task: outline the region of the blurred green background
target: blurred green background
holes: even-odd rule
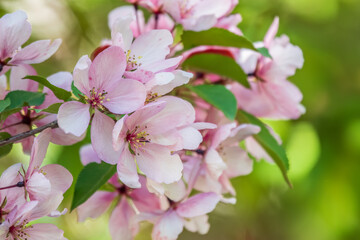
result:
[[[280,16],[280,34],[284,33],[289,36],[293,44],[300,46],[304,52],[305,66],[291,79],[304,93],[303,103],[308,112],[297,121],[267,121],[281,136],[291,161],[290,177],[294,185],[294,189],[289,189],[284,182],[277,168],[264,162],[256,163],[253,174],[233,180],[238,192],[236,206],[220,205],[210,218],[211,228],[210,233],[204,236],[185,232],[179,238],[184,239],[277,240],[345,240],[360,239],[360,112],[360,20],[360,0],[241,0],[235,11],[242,14],[244,20],[239,26],[247,37],[254,41],[261,40],[275,16]],[[110,34],[107,25],[107,14],[114,8],[124,3],[119,0],[0,0],[0,15],[19,9],[26,10],[33,27],[32,41],[37,39],[54,38],[63,38],[63,43],[57,54],[45,63],[34,65],[40,75],[46,76],[61,70],[71,71],[80,56],[84,54],[90,54],[103,38],[109,38]],[[66,237],[70,240],[110,239],[107,226],[107,216],[80,224],[76,224],[76,212],[58,219],[46,219],[40,220],[54,222],[64,229]],[[76,177],[81,168],[78,151],[81,144],[69,147],[51,146],[46,159],[46,163],[57,162],[68,167]],[[27,161],[28,157],[22,154],[20,146],[16,146],[8,158],[1,161],[0,166],[1,170],[18,161]],[[136,239],[150,239],[151,226],[144,224],[142,234]],[[72,190],[68,190],[65,205],[69,206]]]

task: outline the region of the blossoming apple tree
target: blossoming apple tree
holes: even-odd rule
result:
[[[251,43],[237,26],[241,20],[240,14],[231,14],[238,0],[129,0],[129,5],[116,8],[108,14],[108,22],[111,39],[104,39],[93,52],[80,58],[71,73],[62,71],[47,77],[40,76],[31,65],[48,60],[58,49],[62,40],[41,40],[22,46],[31,36],[31,26],[24,11],[18,11],[2,16],[0,20],[0,155],[4,156],[10,152],[13,144],[21,143],[24,153],[30,154],[29,164],[15,164],[3,172],[0,178],[0,239],[25,239],[30,240],[65,239],[63,231],[51,224],[42,223],[32,224],[33,220],[46,216],[58,217],[68,212],[59,208],[64,194],[71,185],[75,184],[71,210],[77,211],[79,221],[97,217],[110,210],[109,229],[112,239],[133,239],[139,231],[139,222],[146,221],[153,224],[152,239],[157,240],[175,240],[184,229],[206,235],[209,229],[208,214],[213,211],[218,203],[236,204],[236,194],[231,179],[252,173],[253,161],[263,160],[278,166],[289,186],[291,181],[287,178],[288,160],[279,138],[273,130],[257,118],[280,119],[296,119],[306,111],[301,104],[302,95],[298,88],[287,79],[303,66],[303,56],[300,48],[292,44],[286,35],[277,36],[279,21],[277,16],[262,41]],[[68,169],[56,164],[41,166],[50,142],[61,145],[72,145],[83,140],[90,126],[91,144],[84,143],[79,153],[84,166],[75,183]],[[142,10],[150,11],[151,15],[146,21]]]

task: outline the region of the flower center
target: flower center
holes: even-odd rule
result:
[[[132,151],[135,153],[136,150],[144,146],[145,146],[145,144],[150,142],[152,140],[149,138],[149,134],[144,130],[145,131],[137,131],[141,128],[138,126],[136,126],[135,129],[130,132],[129,130],[127,133],[126,140],[129,144]],[[148,126],[145,126],[145,130],[147,127]]]
[[[126,53],[127,65],[126,70],[129,71],[133,71],[135,70],[142,65],[142,64],[137,61],[143,57],[141,56],[136,57],[135,55],[131,55],[131,50],[128,50]]]
[[[109,98],[105,99],[107,93],[104,89],[102,92],[97,92],[94,87],[90,92],[89,96],[87,96],[85,95],[84,97],[87,103],[91,105],[92,108],[98,108],[102,110],[104,110],[103,104],[104,100],[109,101],[111,100]]]
[[[9,234],[11,234],[14,238],[15,239],[21,240],[25,240],[29,239],[30,236],[29,235],[25,230],[28,228],[33,228],[33,226],[29,225],[30,226],[25,226],[29,223],[28,222],[27,220],[23,220],[25,221],[18,226],[11,226],[9,230]]]

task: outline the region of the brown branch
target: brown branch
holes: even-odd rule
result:
[[[18,141],[36,134],[41,132],[48,128],[57,128],[58,126],[57,120],[54,121],[40,127],[36,128],[36,129],[24,132],[11,137],[0,141],[0,146],[2,146],[13,143]]]

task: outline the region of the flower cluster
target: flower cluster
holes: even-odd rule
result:
[[[140,229],[140,222],[146,221],[154,224],[152,235],[153,240],[175,240],[184,229],[206,235],[209,229],[208,214],[214,210],[218,203],[236,204],[236,192],[230,179],[252,173],[254,159],[264,159],[273,163],[273,156],[258,140],[260,132],[266,132],[279,148],[281,142],[268,126],[243,121],[239,118],[227,118],[224,108],[231,107],[229,102],[221,103],[223,96],[214,94],[207,97],[197,91],[190,91],[203,86],[218,88],[235,103],[234,108],[255,116],[273,119],[296,119],[306,111],[301,104],[302,94],[287,78],[295,74],[296,69],[301,68],[304,60],[300,48],[291,44],[287,36],[276,37],[280,20],[276,17],[262,42],[257,42],[246,48],[216,44],[212,41],[190,48],[178,39],[183,30],[189,34],[221,29],[234,38],[245,39],[241,30],[237,26],[241,19],[240,14],[231,14],[238,0],[127,0],[133,5],[120,7],[110,12],[108,17],[111,39],[104,39],[90,56],[84,55],[78,61],[72,72],[58,72],[41,81],[33,76],[38,74],[30,64],[43,62],[56,52],[61,42],[45,40],[35,42],[23,48],[20,47],[30,37],[31,29],[25,13],[20,11],[5,15],[0,20],[0,92],[1,102],[0,109],[1,131],[13,135],[28,133],[35,127],[45,129],[36,138],[31,133],[25,138],[16,139],[22,143],[24,152],[31,154],[29,166],[26,170],[20,163],[12,166],[2,174],[0,181],[0,239],[64,239],[62,231],[49,224],[28,225],[30,221],[45,216],[59,216],[66,213],[57,211],[65,192],[73,182],[70,172],[59,165],[41,166],[49,143],[69,145],[82,141],[80,156],[85,169],[92,164],[116,165],[116,173],[104,183],[107,190],[98,190],[77,208],[79,222],[98,217],[108,210],[112,211],[109,224],[112,239],[133,239]],[[194,57],[207,54],[225,57],[244,72],[246,86],[224,74],[186,64]],[[33,101],[34,95],[13,107],[14,99],[11,95],[17,91],[28,94],[40,94],[39,102]],[[140,6],[150,11],[152,16],[146,22]],[[83,140],[90,125],[91,144]],[[5,74],[10,70],[9,87]],[[187,65],[187,71],[181,70],[182,65]],[[70,97],[59,97],[62,92]],[[260,49],[265,49],[267,54],[261,53]],[[39,91],[39,83],[45,86]]]

